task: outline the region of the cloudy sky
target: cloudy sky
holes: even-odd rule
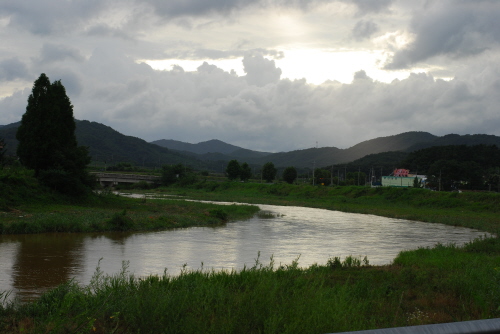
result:
[[[411,131],[426,131],[436,135],[482,133],[500,136],[500,1],[495,0],[47,0],[1,0],[0,8],[0,125],[20,121],[34,81],[43,72],[52,80],[61,80],[74,106],[75,118],[103,123],[123,133],[148,140],[172,139],[193,143],[214,139],[251,149],[275,152],[314,147],[332,146],[346,148],[364,140]]]

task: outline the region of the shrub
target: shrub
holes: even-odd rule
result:
[[[224,210],[220,209],[212,209],[214,210],[210,210],[209,213],[210,216],[224,221],[227,221],[228,217],[228,215]]]
[[[129,230],[133,228],[134,224],[133,220],[130,217],[126,216],[126,210],[125,210],[120,213],[115,213],[112,217],[107,223],[110,227],[111,230],[118,231],[124,231]]]

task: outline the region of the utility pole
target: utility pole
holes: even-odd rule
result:
[[[313,177],[313,187],[315,184],[315,160],[313,163],[313,175],[312,173]]]
[[[358,167],[358,172],[357,185],[359,186],[360,171],[360,167]]]
[[[440,169],[439,180],[439,191],[441,191],[441,171]]]
[[[333,165],[332,163],[331,172],[331,181],[330,185],[333,186]]]

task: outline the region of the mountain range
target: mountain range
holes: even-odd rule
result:
[[[99,123],[82,120],[76,120],[76,135],[79,145],[87,146],[93,161],[104,161],[108,164],[115,164],[121,162],[128,162],[136,165],[154,167],[169,164],[183,163],[197,169],[204,169],[216,171],[223,171],[228,161],[235,159],[257,167],[271,161],[279,168],[294,166],[298,168],[320,167],[343,164],[352,165],[370,165],[396,164],[409,152],[433,146],[454,145],[471,145],[484,144],[500,146],[500,137],[491,135],[463,135],[451,134],[444,136],[436,136],[427,132],[413,131],[364,141],[346,149],[341,149],[334,147],[313,148],[276,153],[254,151],[226,143],[215,139],[194,144],[173,140],[162,139],[149,143],[139,138],[124,135],[108,126]],[[16,151],[17,143],[15,135],[20,122],[0,126],[0,138],[4,138],[8,150],[7,154],[11,154]]]

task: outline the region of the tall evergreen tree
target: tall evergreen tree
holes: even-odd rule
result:
[[[78,147],[75,132],[76,125],[73,115],[73,107],[63,85],[58,80],[51,84],[49,79],[43,72],[34,83],[32,93],[29,97],[27,106],[16,135],[19,142],[17,153],[21,163],[26,167],[34,170],[36,176],[48,185],[62,192],[71,193],[82,193],[86,185],[90,185],[90,178],[85,171],[85,167],[91,161],[86,147]]]

